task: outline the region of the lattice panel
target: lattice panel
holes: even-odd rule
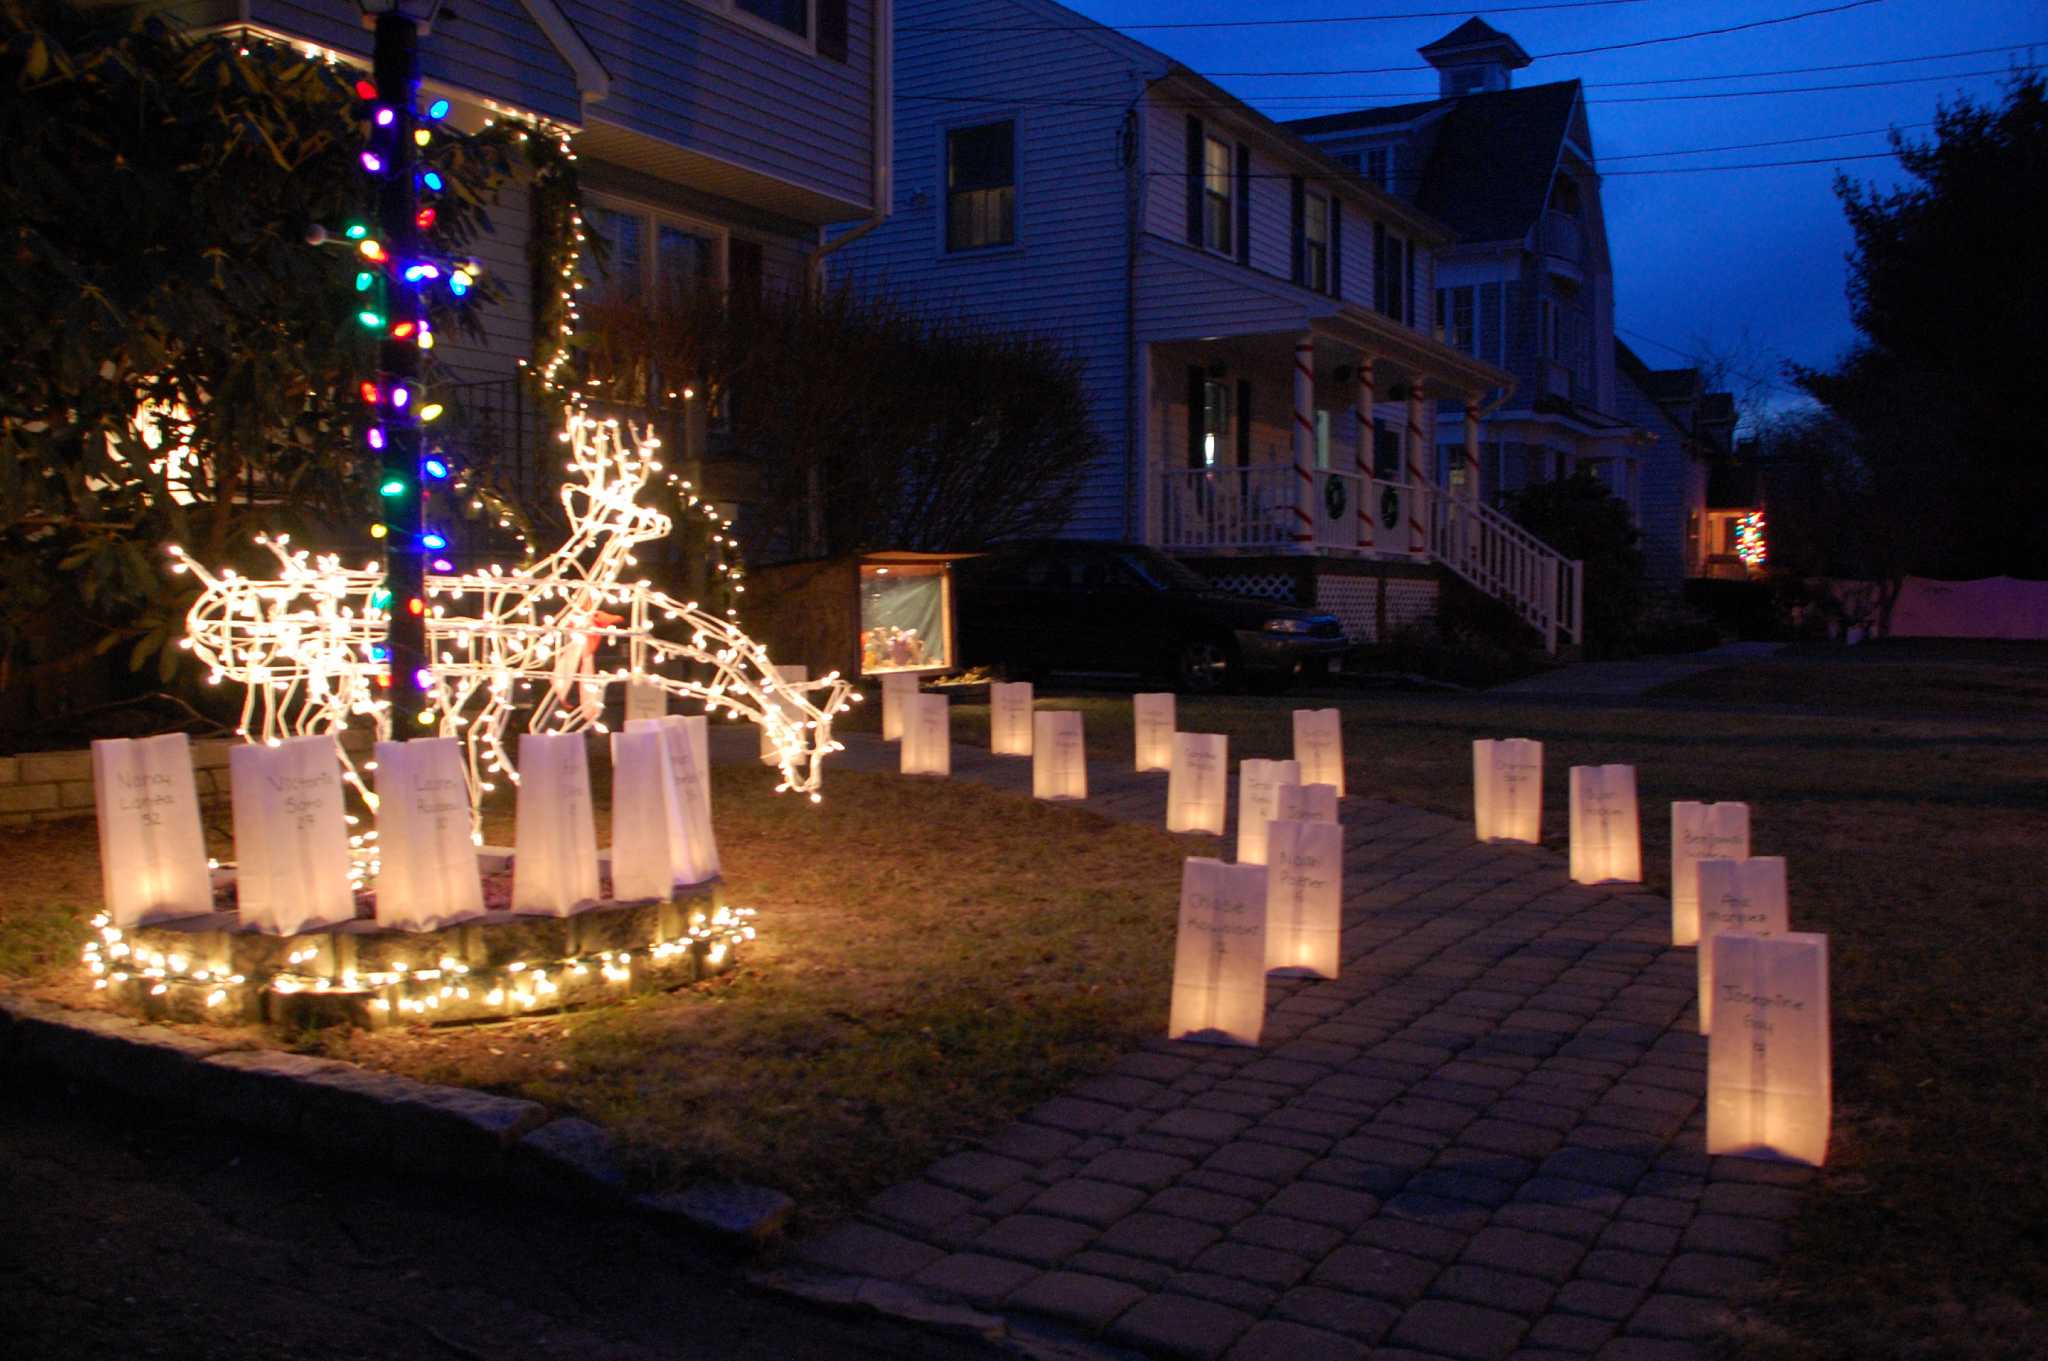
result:
[[[1292,574],[1268,572],[1225,572],[1221,573],[1205,573],[1217,589],[1234,593],[1297,604],[1295,582]]]
[[[1411,624],[1433,616],[1438,612],[1439,584],[1435,579],[1419,578],[1394,578],[1387,582],[1387,623],[1390,634]]]
[[[1347,575],[1321,575],[1316,580],[1317,608],[1333,615],[1340,621],[1347,637],[1353,642],[1377,642],[1375,631],[1378,584],[1374,577]]]

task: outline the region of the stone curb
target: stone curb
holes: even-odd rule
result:
[[[944,1293],[890,1280],[800,1268],[759,1268],[747,1274],[751,1284],[816,1306],[851,1313],[869,1313],[949,1334],[975,1337],[1031,1361],[1149,1361],[1145,1354],[1088,1337],[1046,1320],[1001,1316],[984,1311]]]
[[[341,1061],[265,1050],[235,1049],[123,1016],[79,1010],[0,993],[0,1065],[36,1068],[160,1105],[252,1130],[317,1152],[374,1162],[408,1174],[486,1183],[501,1182],[573,1207],[630,1212],[749,1251],[775,1238],[795,1207],[789,1197],[767,1188],[706,1186],[629,1198],[613,1140],[602,1127],[574,1117],[551,1118],[541,1104],[386,1074]]]

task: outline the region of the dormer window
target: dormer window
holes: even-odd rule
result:
[[[1550,206],[1552,210],[1573,218],[1583,217],[1581,194],[1578,183],[1572,178],[1560,175],[1554,182],[1551,195]]]

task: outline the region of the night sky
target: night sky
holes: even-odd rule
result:
[[[2048,56],[2048,10],[2029,0],[1877,0],[1769,27],[1622,50],[1550,57],[1541,55],[1715,29],[1846,5],[1852,0],[1635,0],[1513,13],[1480,8],[1432,18],[1261,27],[1144,29],[1143,24],[1402,14],[1453,9],[1445,0],[1201,0],[1179,5],[1125,0],[1072,0],[1070,8],[1117,27],[1199,71],[1272,117],[1285,118],[1436,97],[1436,75],[1414,52],[1477,13],[1539,59],[1513,77],[1519,86],[1577,77],[1586,83],[1595,157],[1601,171],[1621,337],[1655,367],[1677,365],[1702,354],[1721,355],[1753,378],[1774,384],[1770,407],[1796,402],[1777,375],[1782,360],[1828,365],[1853,339],[1844,290],[1849,234],[1831,187],[1837,170],[1888,187],[1904,178],[1889,158],[1851,159],[1885,151],[1890,125],[1924,139],[1938,103],[1962,94],[1995,104],[2008,68]],[[1874,131],[1864,135],[1680,156],[1657,153]],[[1382,73],[1299,77],[1226,73],[1391,68]],[[1668,96],[1797,88],[1799,92],[1702,99]],[[1704,170],[1764,161],[1819,161],[1785,168]],[[1754,74],[1826,66],[1846,68],[1740,78]]]

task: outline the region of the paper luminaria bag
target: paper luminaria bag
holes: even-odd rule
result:
[[[1205,832],[1223,836],[1227,813],[1228,777],[1227,736],[1222,734],[1178,733],[1173,734],[1173,756],[1168,783],[1166,827],[1169,832]]]
[[[676,887],[695,885],[716,877],[721,869],[711,822],[708,770],[708,720],[703,716],[669,715],[658,720],[632,721],[626,727],[627,732],[656,732],[661,738],[660,757],[669,789],[666,807],[672,881]]]
[[[1082,714],[1078,711],[1041,711],[1033,715],[1033,794],[1035,798],[1049,800],[1085,799],[1087,795],[1087,772]]]
[[[1334,824],[1338,822],[1338,803],[1336,790],[1331,786],[1318,784],[1304,785],[1282,785],[1276,787],[1274,820],[1310,821]]]
[[[1331,979],[1338,977],[1341,948],[1342,828],[1332,821],[1272,821],[1267,848],[1267,968]]]
[[[212,889],[187,736],[181,733],[150,738],[100,740],[91,745],[104,901],[114,925],[125,927],[149,920],[213,912]]]
[[[1569,864],[1572,881],[1582,884],[1641,882],[1640,832],[1634,766],[1619,764],[1571,767],[1569,792],[1570,838]]]
[[[879,676],[882,694],[882,736],[885,741],[901,740],[903,728],[902,700],[919,693],[920,679],[914,674],[891,672]]]
[[[564,916],[597,900],[601,892],[585,733],[529,733],[520,734],[518,753],[519,771],[511,906],[514,911]]]
[[[1133,699],[1135,770],[1141,772],[1170,771],[1173,760],[1173,737],[1176,730],[1176,697],[1171,692],[1134,694]]]
[[[1825,1161],[1831,1122],[1831,1048],[1827,936],[1815,933],[1788,933],[1769,938],[1730,932],[1712,938],[1718,1022],[1708,1043],[1706,1153],[1792,1160],[1818,1166]]]
[[[1473,742],[1475,822],[1478,841],[1505,841],[1538,844],[1541,838],[1543,767],[1543,744],[1530,739],[1483,739]]]
[[[914,694],[903,698],[898,707],[903,726],[900,751],[900,773],[907,775],[950,776],[950,702],[945,695]]]
[[[1786,862],[1783,857],[1754,857],[1743,859],[1704,859],[1697,864],[1700,899],[1698,955],[1700,1033],[1710,1034],[1714,1017],[1714,936],[1734,932],[1758,936],[1779,936],[1789,931]]]
[[[675,789],[665,750],[664,735],[655,724],[635,730],[610,734],[613,769],[610,854],[611,898],[623,902],[669,899],[677,878],[672,840],[672,812]]]
[[[1331,785],[1340,799],[1345,789],[1341,727],[1339,709],[1293,710],[1292,717],[1294,755],[1301,768],[1301,783]]]
[[[782,757],[766,722],[759,725],[759,757],[764,764],[778,764]],[[802,665],[777,665],[774,669],[779,678],[785,682],[800,683],[808,681],[808,668]],[[802,723],[801,713],[790,699],[778,695],[773,698],[774,707],[790,722]]]
[[[1193,1038],[1250,1046],[1258,1045],[1265,1007],[1266,939],[1265,909],[1267,872],[1263,867],[1230,865],[1212,858],[1190,857],[1184,863],[1168,1033],[1170,1038]]]
[[[990,687],[991,711],[991,753],[995,755],[1028,756],[1033,754],[1034,723],[1033,718],[1034,692],[1030,682],[993,682]]]
[[[657,685],[630,679],[626,684],[624,707],[624,717],[627,724],[666,716],[668,699],[667,692]]]
[[[1277,800],[1280,786],[1295,786],[1301,783],[1301,763],[1293,760],[1281,761],[1250,758],[1240,761],[1236,859],[1239,864],[1266,864],[1267,824],[1279,816]]]
[[[1750,853],[1749,806],[1742,802],[1674,802],[1671,807],[1673,946],[1695,945],[1699,938],[1699,899],[1697,865],[1700,860],[1712,858],[1743,859]]]
[[[433,931],[483,912],[483,902],[469,794],[459,741],[451,737],[375,743],[379,866],[376,882],[376,921],[387,929]]]
[[[354,896],[350,878],[351,863],[338,743],[332,734],[285,739],[274,746],[255,741],[230,748],[229,757],[236,853],[237,909],[243,927],[285,935],[342,924],[354,917]]]

